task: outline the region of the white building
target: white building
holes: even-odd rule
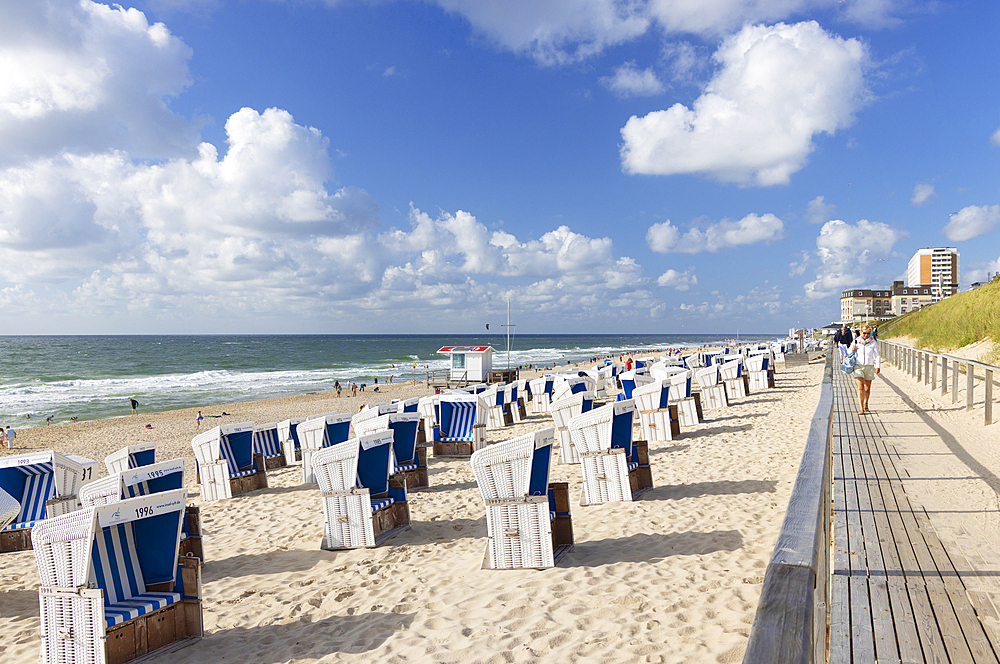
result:
[[[907,278],[907,288],[930,288],[931,302],[936,302],[944,298],[957,293],[959,289],[959,253],[957,249],[952,247],[942,247],[938,248],[924,248],[917,251],[911,258],[908,265]]]

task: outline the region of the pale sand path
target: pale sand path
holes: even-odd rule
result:
[[[778,371],[776,389],[754,394],[725,410],[706,412],[707,421],[668,443],[650,445],[654,489],[635,502],[580,508],[580,466],[553,465],[552,481],[570,481],[576,546],[554,570],[481,571],[485,542],[484,509],[467,460],[430,459],[430,488],[410,492],[412,527],[373,550],[320,551],[321,510],[315,485],[300,485],[300,466],[269,472],[270,489],[201,505],[207,562],[204,568],[206,638],[192,646],[155,660],[181,664],[204,662],[580,662],[740,662],[767,562],[776,538],[818,397],[823,362]],[[158,457],[191,456],[194,410],[23,431],[22,448],[69,450],[99,459],[126,443],[158,440]],[[4,554],[0,582],[0,658],[6,664],[35,662],[38,653],[37,576],[31,552]],[[359,402],[320,394],[203,409],[205,414],[227,411],[234,416],[206,423],[275,420],[320,412],[356,410]],[[538,415],[521,425],[487,433],[495,441],[551,425],[550,417]],[[401,386],[391,397],[410,393]],[[365,394],[371,402],[383,395]]]

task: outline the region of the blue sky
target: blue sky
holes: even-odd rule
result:
[[[796,325],[819,326],[837,318],[843,288],[890,285],[921,246],[957,246],[963,287],[1000,269],[1000,114],[998,110],[998,2],[901,0],[514,0],[244,1],[153,0],[115,7],[84,0],[0,4],[0,300],[5,333],[476,332],[505,317],[507,297],[519,332],[779,332]]]

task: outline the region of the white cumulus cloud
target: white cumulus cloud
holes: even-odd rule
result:
[[[965,241],[992,232],[1000,221],[1000,205],[986,206],[973,206],[964,207],[957,213],[951,216],[950,222],[944,227],[943,231],[947,238],[954,242]]]
[[[805,294],[811,299],[823,298],[853,286],[862,287],[870,276],[874,262],[881,256],[888,256],[894,244],[905,236],[905,232],[893,228],[883,223],[864,220],[852,225],[841,220],[832,220],[824,224],[816,241],[817,247],[816,255],[820,262],[815,279],[805,285]]]
[[[809,223],[816,224],[824,223],[829,220],[836,208],[834,204],[825,203],[825,196],[817,196],[808,203],[807,207],[806,218]]]
[[[924,183],[918,183],[914,188],[913,195],[911,199],[912,204],[918,207],[924,204],[929,198],[935,194],[935,189],[933,185]]]
[[[650,96],[660,94],[664,91],[664,87],[651,67],[640,71],[634,61],[625,63],[617,68],[613,76],[601,78],[601,83],[619,97]]]
[[[655,224],[648,229],[646,238],[648,246],[654,251],[660,253],[680,252],[686,253],[716,252],[721,250],[738,246],[773,241],[781,238],[784,230],[784,223],[773,214],[768,213],[763,215],[750,214],[739,220],[724,219],[703,229],[693,228],[683,233],[669,221]]]
[[[714,56],[721,68],[690,108],[680,104],[639,117],[634,115],[620,131],[624,141],[621,150],[622,167],[626,173],[667,175],[692,172],[725,181],[764,186],[788,183],[791,174],[801,169],[814,147],[813,138],[818,133],[830,133],[850,125],[867,96],[863,70],[869,58],[866,46],[857,39],[844,39],[826,32],[814,21],[788,25],[751,25],[724,41]]]
[[[657,278],[657,284],[662,287],[671,287],[678,291],[687,291],[693,285],[697,285],[697,278],[690,269],[683,272],[679,272],[673,269],[669,269]]]

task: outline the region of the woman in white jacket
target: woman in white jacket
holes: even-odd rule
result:
[[[858,414],[864,414],[869,412],[868,404],[871,391],[871,384],[876,374],[880,373],[881,360],[876,339],[872,338],[871,327],[866,324],[847,351],[856,353],[856,364],[854,375],[857,380],[860,409]]]

